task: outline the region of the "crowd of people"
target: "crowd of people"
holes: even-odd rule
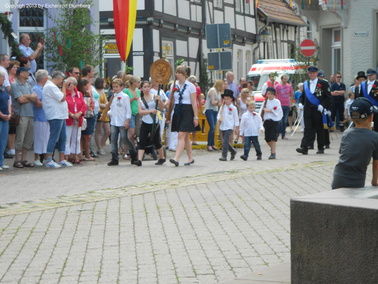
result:
[[[228,151],[233,161],[238,153],[232,145],[241,139],[244,149],[241,159],[247,162],[252,143],[258,160],[262,159],[262,153],[258,138],[264,132],[264,138],[270,149],[269,159],[276,159],[277,139],[289,139],[286,135],[287,125],[293,126],[292,115],[294,106],[298,111],[297,122],[301,124],[302,140],[297,152],[306,155],[317,139],[317,154],[323,154],[325,149],[329,147],[329,135],[333,121],[340,132],[351,123],[350,109],[355,97],[365,97],[375,104],[378,94],[377,72],[373,69],[358,72],[352,85],[348,88],[341,82],[342,76],[339,72],[331,76],[330,82],[324,79],[324,72],[315,66],[307,67],[309,80],[299,84],[295,93],[288,75],[284,74],[276,82],[276,74],[272,73],[262,90],[265,101],[258,112],[254,98],[254,83],[241,78],[236,84],[233,72],[227,72],[224,80],[217,80],[204,96],[189,68],[180,64],[175,71],[175,80],[169,83],[164,91],[156,82],[144,81],[136,76],[119,72],[111,82],[110,92],[106,92],[107,85],[104,78],[97,77],[94,66],[87,65],[82,68],[72,67],[64,73],[57,70],[51,74],[45,69],[36,70],[35,60],[43,47],[39,44],[35,52],[30,49],[28,36],[22,36],[24,57],[12,60],[5,54],[0,54],[0,154],[0,170],[8,168],[4,163],[4,158],[13,158],[13,167],[17,168],[45,166],[49,168],[68,167],[88,161],[94,161],[98,155],[106,154],[104,147],[109,139],[111,146],[111,159],[108,166],[118,165],[121,150],[121,157],[140,167],[146,151],[152,146],[158,155],[157,166],[166,163],[166,154],[162,141],[164,136],[166,149],[175,151],[174,157],[168,160],[175,166],[179,166],[182,153],[186,150],[187,160],[184,165],[189,166],[195,162],[191,145],[196,145],[196,133],[199,129],[199,113],[204,112],[208,123],[207,152],[221,151],[215,145],[215,130],[218,122],[222,145],[220,161],[227,161]],[[27,161],[28,151],[34,151],[34,161]],[[378,131],[378,115],[374,120],[374,130]],[[56,148],[59,155],[53,156]],[[325,116],[331,124],[325,123]]]

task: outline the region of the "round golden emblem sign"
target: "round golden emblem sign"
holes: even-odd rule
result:
[[[172,73],[172,69],[168,61],[167,61],[163,59],[159,59],[152,64],[150,68],[150,74],[152,81],[157,83],[159,84],[163,84],[168,83],[168,82],[171,77]]]

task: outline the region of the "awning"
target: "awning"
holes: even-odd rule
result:
[[[279,0],[259,0],[258,14],[262,17],[269,16],[269,23],[273,22],[295,26],[307,26],[307,23],[298,15],[295,12],[285,1]]]

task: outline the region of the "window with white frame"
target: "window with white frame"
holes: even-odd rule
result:
[[[241,0],[235,0],[235,11],[240,13],[241,11],[242,13],[242,5]]]
[[[250,14],[250,1],[246,1],[245,3],[244,1],[245,9],[245,14]]]
[[[46,14],[44,9],[40,8],[28,8],[24,7],[26,8],[19,9],[19,36],[24,33],[28,34],[31,40],[30,47],[34,50],[39,42],[44,38],[44,34],[46,29]],[[44,56],[41,56],[36,59],[37,65],[37,69],[44,69]]]
[[[334,29],[332,32],[332,71],[333,73],[337,72],[340,72],[341,68],[341,30],[339,29]]]
[[[214,7],[217,8],[223,8],[223,0],[214,0]]]

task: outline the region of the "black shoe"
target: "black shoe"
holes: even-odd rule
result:
[[[330,149],[330,145],[329,144],[325,146],[325,149]]]
[[[158,162],[155,163],[155,165],[163,165],[166,161],[166,159],[159,159]]]
[[[191,162],[184,163],[185,166],[190,166],[188,165],[194,164],[195,160],[194,162],[194,158]]]
[[[134,165],[138,166],[142,166],[142,161],[140,160],[138,160],[134,162]]]
[[[98,158],[98,154],[97,156],[92,150],[90,153],[90,156],[94,158]]]
[[[235,153],[231,153],[231,155],[230,160],[234,160],[237,153],[238,152],[233,152]]]
[[[324,154],[324,150],[323,149],[319,149],[316,153],[317,154]]]
[[[303,153],[301,154],[306,155],[308,154],[308,150],[304,148],[298,148],[295,150],[299,153]]]
[[[173,159],[168,160],[177,167],[179,166],[179,162],[178,162]]]
[[[271,155],[267,158],[270,159],[276,159],[276,154],[275,153],[273,154],[272,152]]]
[[[248,157],[244,155],[241,155],[240,157],[242,160],[247,161]]]
[[[4,154],[4,158],[7,159],[13,159],[14,157],[14,155],[10,154],[9,155],[6,151]]]
[[[262,160],[262,156],[257,156],[257,160]]]
[[[220,161],[227,161],[227,158],[223,157],[219,158]]]
[[[107,165],[110,166],[114,166],[119,164],[119,162],[115,160],[111,160]]]

